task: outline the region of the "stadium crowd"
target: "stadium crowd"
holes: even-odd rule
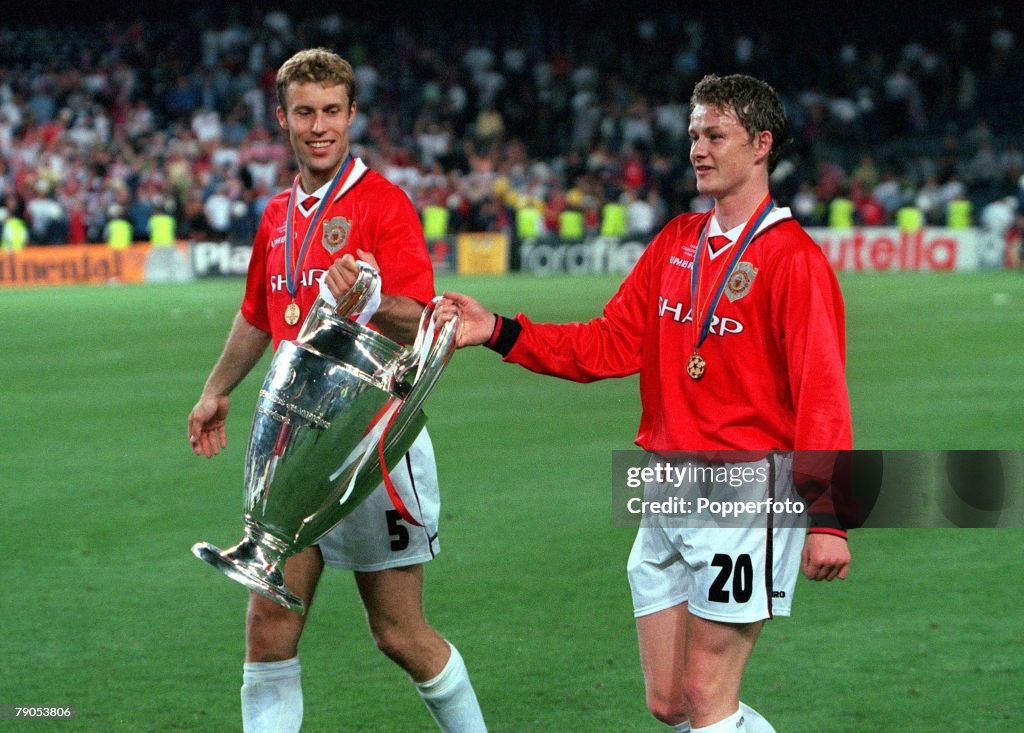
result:
[[[1024,59],[1020,18],[997,7],[909,16],[901,26],[840,3],[811,31],[780,15],[744,25],[742,16],[706,18],[668,6],[619,17],[588,13],[587,4],[572,0],[547,10],[523,8],[520,17],[455,11],[427,3],[401,21],[339,12],[312,15],[239,6],[208,6],[185,18],[154,16],[63,24],[21,21],[0,26],[0,219],[21,222],[28,245],[110,241],[113,222],[130,225],[130,239],[149,242],[153,214],[170,214],[177,239],[249,241],[267,198],[289,185],[295,170],[276,122],[274,75],[279,62],[301,46],[324,45],[343,53],[356,67],[360,111],[351,134],[356,154],[406,190],[420,210],[445,211],[443,230],[450,232],[514,229],[518,210],[533,209],[547,231],[559,232],[563,210],[580,211],[585,233],[600,230],[607,203],[619,204],[629,233],[643,236],[675,214],[708,206],[697,193],[688,161],[687,93],[704,73],[758,72],[780,90],[795,128],[795,141],[773,177],[774,196],[806,223],[893,224],[901,207],[915,206],[929,223],[946,224],[951,201],[969,201],[972,222],[1010,236],[1021,228],[1024,205]]]

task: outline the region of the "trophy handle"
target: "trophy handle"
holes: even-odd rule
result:
[[[382,429],[377,439],[377,454],[384,484],[395,508],[406,521],[415,526],[423,526],[408,510],[389,478],[385,454],[404,441],[409,445],[422,428],[425,420],[422,407],[454,352],[458,321],[456,317],[437,330],[434,318],[436,308],[442,298],[436,297],[425,307],[420,319],[419,328],[414,342],[399,359],[394,374],[395,393],[400,401],[395,411],[381,416],[381,423],[376,427]],[[406,378],[414,367],[416,371],[411,382]],[[398,427],[392,432],[391,428],[396,422]]]
[[[379,272],[371,265],[358,259],[356,263],[359,270],[357,278],[343,300],[335,307],[335,314],[343,318],[356,313],[361,313],[374,296],[379,293],[380,281]]]
[[[417,373],[413,380],[413,384],[418,381],[423,370],[422,367],[426,361],[429,351],[434,344],[436,325],[433,317],[440,299],[436,297],[426,305],[421,315],[416,336],[412,345],[402,364],[407,373],[417,367]]]
[[[419,409],[432,390],[455,350],[455,341],[459,320],[457,316],[438,329],[434,320],[435,311],[442,298],[438,295],[425,307],[420,319],[419,329],[413,344],[400,360],[396,383],[403,381],[410,386],[408,393],[404,396],[401,412],[414,412]],[[410,381],[403,379],[415,369],[415,375]]]
[[[356,280],[343,299],[332,309],[322,295],[318,295],[301,328],[296,341],[304,342],[315,332],[317,323],[322,320],[324,314],[345,317],[362,312],[371,301],[378,300],[373,310],[379,305],[380,279],[379,273],[372,265],[357,259],[358,274]],[[367,322],[372,313],[366,317]]]

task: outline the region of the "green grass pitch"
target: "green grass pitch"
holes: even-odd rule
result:
[[[181,285],[0,291],[2,362],[0,469],[0,610],[0,705],[78,705],[74,722],[0,722],[0,731],[238,731],[245,591],[191,556],[189,546],[202,539],[225,547],[240,538],[241,476],[247,432],[266,361],[234,394],[227,451],[210,461],[193,457],[185,438],[186,417],[221,346],[243,285],[238,280]],[[583,386],[536,376],[479,349],[459,352],[428,404],[444,494],[441,556],[426,569],[428,619],[462,649],[492,731],[501,733],[666,731],[646,712],[624,565],[633,531],[610,526],[610,453],[631,447],[639,410],[635,378]],[[853,535],[854,570],[847,583],[799,583],[793,617],[768,624],[749,667],[742,696],[784,732],[1024,731],[1024,595],[1022,530],[870,530]],[[970,275],[863,275],[841,279],[848,309],[849,378],[858,447],[895,449],[1020,448],[1024,445],[1024,279],[1005,272]],[[307,730],[400,733],[435,729],[403,674],[374,650],[349,573],[326,572],[302,645]],[[599,312],[618,277],[441,278],[438,285],[474,294],[496,310],[547,320],[585,319]]]

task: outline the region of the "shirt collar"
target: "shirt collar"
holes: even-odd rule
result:
[[[716,250],[709,246],[707,248],[707,252],[710,259],[714,260],[725,251],[729,250],[742,234],[745,226],[746,222],[739,225],[728,231],[723,232],[716,216],[712,216],[711,222],[708,231],[708,238],[719,236],[725,236],[730,241]]]
[[[303,214],[308,215],[314,210],[316,206],[326,193],[330,185],[330,181],[326,181],[322,186],[312,193],[307,194],[299,186],[297,194],[297,207]]]

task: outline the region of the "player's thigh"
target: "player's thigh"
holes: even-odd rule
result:
[[[691,570],[684,561],[678,549],[672,544],[671,531],[659,526],[644,526],[639,529],[627,562],[627,578],[629,583],[636,617],[648,616],[684,603],[689,599]]]
[[[390,475],[403,505],[420,526],[405,520],[382,484],[351,513],[318,542],[326,564],[335,568],[367,572],[424,563],[432,559],[439,552],[438,523],[440,512],[440,495],[433,451],[428,434],[424,429],[404,458],[391,468]]]
[[[355,572],[354,577],[371,627],[407,627],[423,623],[423,580],[424,576],[422,564],[369,572]]]
[[[682,684],[684,676],[687,624],[690,615],[685,602],[659,611],[636,617],[636,624],[641,664],[649,707],[656,709],[685,711],[685,702]]]

